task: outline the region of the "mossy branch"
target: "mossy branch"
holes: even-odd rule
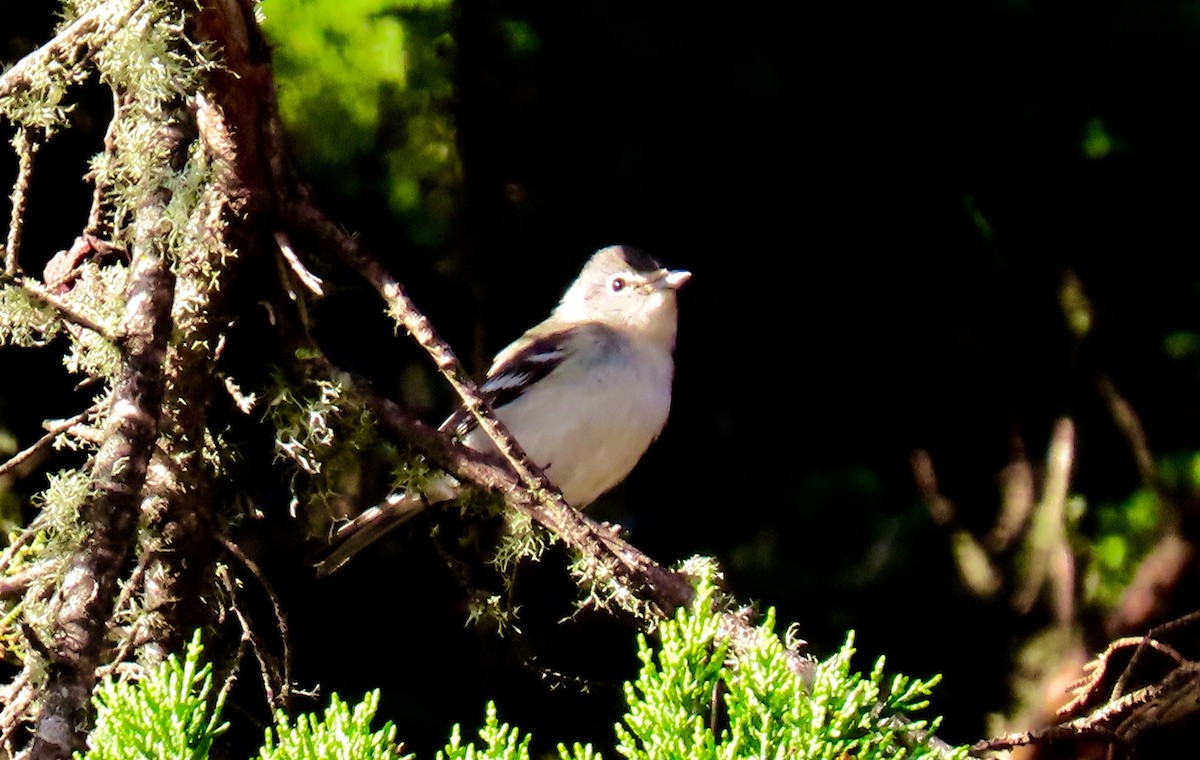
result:
[[[163,362],[169,330],[173,280],[163,258],[152,220],[147,217],[144,237],[135,252],[123,328],[126,338],[122,370],[115,383],[107,438],[97,455],[92,470],[93,493],[81,509],[80,519],[87,528],[85,540],[69,561],[65,581],[54,596],[56,625],[60,634],[53,643],[45,694],[29,756],[34,760],[59,757],[80,745],[79,725],[87,725],[86,714],[123,563],[131,548],[142,487],[158,430],[158,420],[163,389]],[[144,210],[150,217],[156,210]]]

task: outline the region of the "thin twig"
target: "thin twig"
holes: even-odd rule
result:
[[[279,706],[285,706],[291,696],[290,692],[292,665],[292,656],[290,644],[290,633],[281,601],[265,574],[258,565],[235,544],[224,536],[218,537],[227,552],[250,571],[260,584],[270,601],[281,641],[283,668]]]
[[[1123,736],[1101,724],[1110,722],[1133,708],[1151,701],[1162,692],[1162,683],[1145,687],[1123,697],[1106,703],[1087,715],[1070,721],[1045,728],[1009,734],[980,742],[972,747],[973,752],[1006,750],[1035,743],[1060,741],[1064,739],[1094,737],[1113,742],[1128,742]]]
[[[53,443],[59,435],[81,422],[98,408],[94,406],[68,419],[56,421],[49,427],[44,435],[28,447],[14,455],[0,465],[0,477],[8,472],[34,456],[41,450]],[[0,567],[5,562],[0,558]]]
[[[26,214],[28,188],[32,172],[33,157],[41,144],[32,138],[32,129],[23,127],[14,138],[13,144],[18,154],[18,175],[14,184],[11,200],[12,205],[6,245],[4,251],[4,273],[11,278],[16,277],[20,270],[19,261],[19,252],[24,219]]]
[[[1035,507],[1036,489],[1032,463],[1027,455],[1023,439],[1019,434],[1013,434],[1011,442],[1012,455],[1009,462],[1000,473],[1002,495],[999,513],[983,541],[990,554],[999,554],[1008,550],[1020,535]]]
[[[263,648],[259,643],[254,633],[253,625],[239,604],[237,598],[236,583],[231,576],[227,567],[223,567],[219,570],[219,574],[231,596],[231,608],[239,622],[241,630],[241,640],[248,644],[253,652],[258,663],[266,699],[273,707],[280,706],[276,701],[275,688],[272,681],[279,679],[279,675],[267,660]],[[286,688],[286,684],[281,684],[281,688]]]
[[[924,501],[934,522],[941,527],[950,527],[956,521],[956,509],[954,504],[940,489],[930,453],[923,449],[913,451],[910,457],[910,466],[915,484]]]
[[[451,348],[410,298],[403,287],[383,266],[380,262],[309,203],[296,200],[287,206],[291,223],[333,249],[342,259],[372,285],[387,304],[390,316],[401,324],[431,357],[436,367],[458,395],[463,405],[496,446],[498,450],[520,480],[531,492],[540,494],[543,507],[553,512],[569,507],[553,485],[529,459],[520,445],[496,416]]]
[[[1116,639],[1084,669],[1091,671],[1072,688],[1085,690],[1058,714],[1078,709],[1096,692],[1114,653],[1132,646],[1137,647],[1111,691],[1109,700],[1084,716],[1046,728],[1010,734],[980,742],[973,746],[973,753],[1008,750],[1025,745],[1069,739],[1101,740],[1109,743],[1108,757],[1114,757],[1118,749],[1130,747],[1138,735],[1149,728],[1173,724],[1195,714],[1200,707],[1200,663],[1189,661],[1177,650],[1159,640],[1162,635],[1200,620],[1200,610],[1155,627],[1145,636]],[[1161,680],[1125,694],[1125,685],[1133,675],[1138,658],[1147,650],[1157,651],[1177,664]]]
[[[1175,661],[1177,665],[1182,665],[1187,661],[1178,651],[1168,645],[1147,636],[1123,637],[1109,643],[1104,651],[1083,667],[1088,674],[1072,685],[1071,690],[1077,692],[1077,696],[1056,711],[1057,715],[1065,717],[1081,707],[1093,697],[1103,680],[1112,657],[1117,651],[1134,646],[1147,646],[1161,653]],[[1119,696],[1120,690],[1114,689],[1114,696]]]
[[[541,500],[542,494],[531,492],[504,461],[493,455],[474,450],[418,419],[411,412],[376,392],[369,382],[334,368],[324,359],[312,359],[316,363],[324,366],[327,373],[351,387],[383,425],[425,453],[435,463],[464,481],[502,494],[510,507],[525,514],[552,532],[570,548],[604,565],[628,587],[638,589],[644,602],[655,611],[647,620],[656,620],[673,613],[676,608],[690,603],[693,591],[687,578],[661,566],[619,537],[612,528],[600,525],[568,506],[561,514],[547,510]]]
[[[1155,627],[1151,629],[1137,648],[1114,686],[1112,693],[1114,697],[1119,697],[1123,692],[1128,682],[1132,677],[1135,667],[1145,651],[1150,645],[1149,641],[1155,641],[1176,628],[1186,626],[1200,619],[1200,611],[1196,611]]]
[[[971,754],[976,755],[986,752],[1010,751],[1020,747],[1044,743],[1051,744],[1073,739],[1092,738],[1109,742],[1115,745],[1125,743],[1121,737],[1110,729],[1096,726],[1079,727],[1068,725],[1057,725],[1047,728],[1013,733],[978,742],[971,747]]]
[[[1133,706],[1129,715],[1123,716],[1117,730],[1127,739],[1132,740],[1148,729],[1175,724],[1196,714],[1200,709],[1200,664],[1189,662],[1172,670],[1158,682],[1121,698],[1132,700]]]
[[[237,680],[240,670],[241,662],[245,655],[246,648],[248,644],[247,638],[243,635],[239,637],[237,649],[233,657],[228,671],[218,692],[218,696],[214,703],[219,704],[226,704],[228,696]]]
[[[324,296],[323,284],[322,280],[306,268],[294,251],[286,234],[281,231],[276,231],[275,238],[278,249],[283,259],[302,284],[312,293],[319,297]]]
[[[989,553],[975,536],[963,526],[957,516],[954,502],[941,492],[931,455],[925,449],[918,449],[910,455],[910,464],[914,481],[934,522],[947,531],[954,559],[961,581],[971,593],[982,598],[990,598],[999,591],[1002,585],[1001,575]]]

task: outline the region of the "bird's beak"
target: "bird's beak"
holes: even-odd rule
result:
[[[662,280],[665,287],[672,290],[676,290],[683,286],[691,277],[691,272],[684,270],[671,270],[666,273]]]

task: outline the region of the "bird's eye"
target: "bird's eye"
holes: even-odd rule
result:
[[[627,283],[625,279],[619,276],[616,276],[612,278],[611,277],[609,285],[611,290],[615,293],[621,292],[626,287]]]

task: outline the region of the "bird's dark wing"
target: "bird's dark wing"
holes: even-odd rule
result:
[[[537,335],[518,347],[510,346],[499,354],[480,388],[481,393],[495,410],[521,396],[527,389],[554,371],[566,357],[570,349],[563,330]],[[441,426],[442,431],[452,431],[460,437],[470,432],[476,425],[475,418],[464,409],[458,409]]]

